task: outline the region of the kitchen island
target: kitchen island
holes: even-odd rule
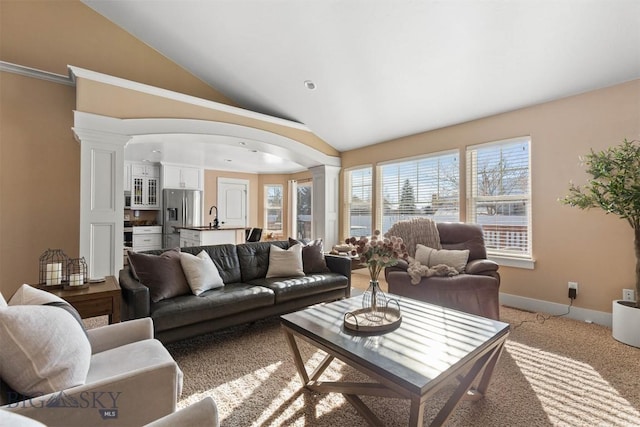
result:
[[[245,228],[215,228],[208,226],[193,226],[189,227],[175,227],[180,232],[180,247],[186,247],[212,245],[223,244],[239,244],[245,242]]]

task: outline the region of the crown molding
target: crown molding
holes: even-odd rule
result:
[[[215,110],[291,128],[313,133],[307,126],[301,123],[272,116],[217,102],[200,98],[193,96],[133,81],[70,65],[68,65],[71,79],[75,82],[78,78],[82,78],[110,85],[160,97]]]
[[[0,61],[0,71],[7,72],[24,76],[43,80],[59,84],[62,84],[75,87],[75,83],[70,76],[67,76],[37,69],[4,61]]]

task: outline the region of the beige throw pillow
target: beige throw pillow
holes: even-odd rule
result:
[[[285,250],[271,244],[269,258],[269,265],[266,278],[277,277],[300,277],[305,275],[303,268],[302,253],[302,244],[296,244]]]
[[[433,267],[442,264],[455,268],[460,273],[464,272],[469,256],[469,250],[449,250],[443,249],[439,250],[419,244],[416,247],[415,260],[417,261],[422,265],[429,267]]]
[[[188,283],[194,295],[199,295],[207,290],[223,287],[224,283],[215,265],[206,251],[202,250],[197,256],[184,252],[180,252],[180,261]]]
[[[89,369],[91,356],[91,345],[81,326],[67,312],[56,307],[41,305],[16,305],[0,308],[0,372],[0,377],[17,392],[29,396],[47,394],[84,384]]]

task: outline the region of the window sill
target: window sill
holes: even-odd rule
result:
[[[519,258],[503,256],[496,255],[492,255],[488,254],[487,258],[497,263],[501,266],[518,268],[527,269],[533,270],[535,266],[535,260],[531,258]]]

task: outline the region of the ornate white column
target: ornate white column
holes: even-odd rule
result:
[[[79,246],[80,256],[84,257],[87,263],[89,277],[94,278],[117,274],[123,266],[123,232],[124,186],[123,182],[124,168],[124,148],[131,136],[78,127],[78,111],[76,113],[74,133],[81,146],[80,197],[80,242]]]
[[[315,238],[323,238],[325,250],[330,250],[334,245],[338,243],[339,191],[339,173],[341,168],[337,166],[322,165],[322,166],[311,167],[313,191],[312,192],[312,236]]]

